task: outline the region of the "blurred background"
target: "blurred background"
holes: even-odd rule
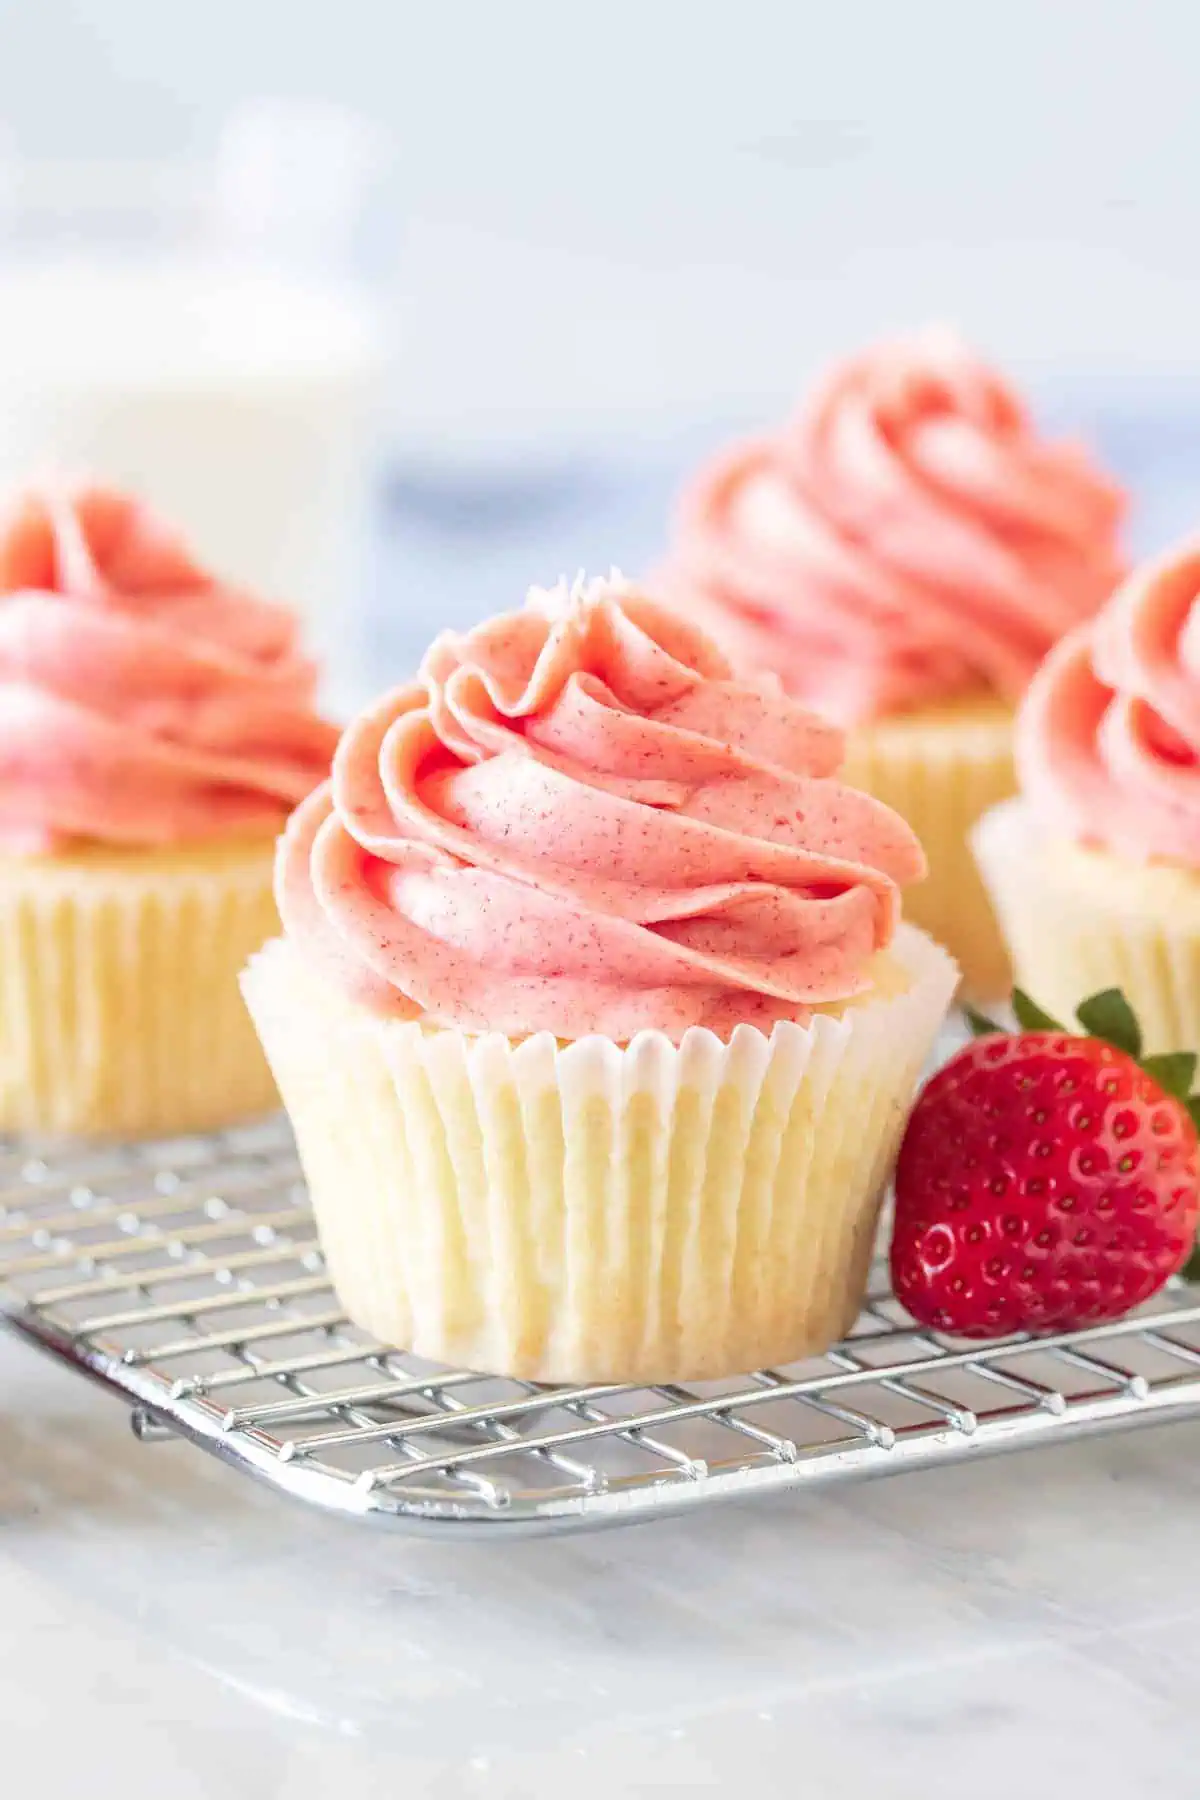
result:
[[[146,489],[225,569],[305,605],[333,661],[339,705],[404,672],[437,624],[466,622],[566,570],[644,567],[661,546],[670,491],[699,450],[731,429],[779,415],[824,359],[893,328],[949,319],[1025,386],[1045,420],[1081,428],[1137,489],[1134,540],[1144,548],[1200,519],[1200,234],[1196,231],[1200,15],[1190,0],[1015,0],[991,9],[944,0],[866,0],[840,7],[784,0],[610,0],[602,7],[518,0],[212,0],[188,9],[145,0],[10,0],[0,14],[0,479],[58,466],[91,468]]]

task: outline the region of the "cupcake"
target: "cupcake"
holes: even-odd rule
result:
[[[791,423],[774,435],[735,446],[702,471],[684,491],[660,592],[718,638],[739,667],[775,669],[788,691],[849,729],[845,779],[881,798],[907,818],[927,849],[930,877],[905,905],[909,915],[953,951],[970,992],[987,997],[1008,988],[1007,957],[967,845],[970,825],[1013,789],[1012,711],[1043,655],[1062,634],[1094,613],[1120,577],[1120,495],[1077,448],[1039,438],[1018,398],[949,333],[933,332],[884,346],[836,370]]]
[[[976,851],[1012,951],[1018,981],[1050,1012],[1068,1021],[1081,1000],[1101,989],[1118,986],[1135,1007],[1150,1051],[1200,1050],[1200,545],[1200,539],[1133,573],[1095,621],[1071,633],[1052,652],[1030,687],[1017,722],[1017,760],[1022,796],[992,811],[976,829]]]
[[[281,842],[276,885],[285,935],[253,960],[242,983],[295,1129],[329,1269],[349,1317],[377,1337],[440,1361],[541,1381],[663,1380],[714,1375],[794,1359],[824,1347],[850,1325],[860,1301],[883,1187],[912,1088],[953,992],[957,972],[943,950],[899,919],[899,888],[922,874],[923,856],[910,828],[885,806],[836,780],[843,734],[764,682],[736,681],[723,654],[693,625],[615,581],[531,594],[527,607],[433,643],[416,684],[386,696],[345,731],[329,782],[298,809]]]
[[[298,654],[292,616],[204,573],[171,534],[132,499],[98,488],[34,491],[13,506],[0,531],[0,1130],[111,1136],[170,1134],[212,1127],[264,1112],[277,1102],[270,1073],[240,999],[237,976],[249,953],[279,929],[272,889],[274,841],[290,810],[327,774],[337,734],[314,712],[314,668]]]

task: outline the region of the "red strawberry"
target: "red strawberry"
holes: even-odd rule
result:
[[[1140,1030],[1122,995],[1111,989],[1082,1004],[1077,1015],[1088,1036],[1067,1032],[1018,992],[1013,1000],[1021,1032],[1007,1036],[984,1019],[971,1020],[980,1035],[933,1076],[916,1103],[898,1158],[891,1270],[895,1294],[919,1323],[954,1336],[985,1338],[1069,1329],[1117,1318],[1148,1299],[1184,1264],[1194,1243],[1200,1206],[1200,1098],[1188,1101],[1198,1058],[1187,1052],[1140,1059]]]

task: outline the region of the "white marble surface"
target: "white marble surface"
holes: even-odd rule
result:
[[[135,1443],[123,1407],[22,1345],[0,1338],[0,1736],[7,1766],[35,1769],[46,1800],[71,1800],[117,1769],[124,1800],[266,1800],[381,1795],[525,1797],[723,1791],[829,1800],[1010,1800],[1014,1790],[1181,1800],[1196,1792],[1200,1694],[1200,1426],[1175,1426],[801,1499],[791,1498],[596,1536],[466,1545],[383,1534],[312,1516],[182,1445]]]

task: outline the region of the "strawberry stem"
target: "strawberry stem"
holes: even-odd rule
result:
[[[1190,1096],[1197,1065],[1197,1057],[1195,1053],[1183,1051],[1144,1056],[1141,1060],[1142,1069],[1167,1093],[1186,1102]]]
[[[1050,1015],[1019,987],[1014,987],[1012,998],[1012,1008],[1018,1023],[1022,1030],[1036,1032],[1052,1031],[1061,1032],[1065,1029],[1059,1021]]]
[[[1077,1009],[1076,1017],[1088,1035],[1107,1041],[1136,1061],[1140,1060],[1143,1040],[1141,1030],[1133,1010],[1119,989],[1111,988],[1097,993],[1081,1003]]]
[[[962,1011],[973,1037],[1002,1034],[1006,1029],[981,1013],[964,1004]]]
[[[1167,1096],[1182,1102],[1200,1132],[1200,1095],[1191,1094],[1200,1060],[1200,1056],[1190,1051],[1174,1051],[1143,1055],[1143,1033],[1134,1011],[1120,989],[1112,988],[1098,992],[1080,1003],[1074,1016],[1086,1035],[1106,1041],[1138,1063]],[[1072,1028],[1065,1027],[1020,988],[1013,987],[1011,1006],[1019,1031],[1029,1033],[1057,1033],[1069,1036]],[[1008,1029],[967,1005],[962,1011],[973,1037],[1006,1033]]]

